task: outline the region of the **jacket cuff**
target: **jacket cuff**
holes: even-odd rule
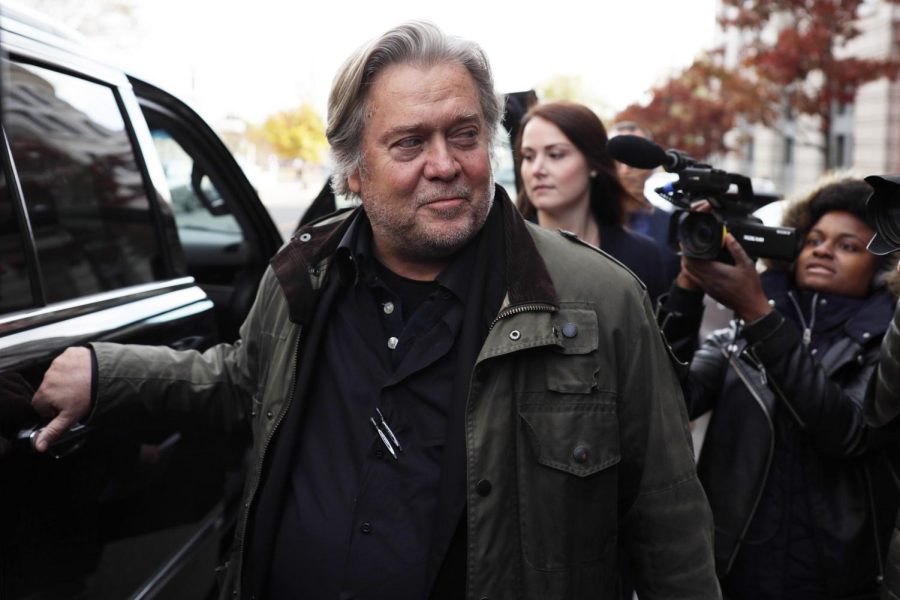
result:
[[[91,377],[90,400],[90,408],[86,417],[80,421],[83,424],[87,424],[93,419],[96,412],[98,388],[98,363],[95,351],[91,345],[87,345],[86,348],[90,351],[91,363]]]
[[[800,342],[800,331],[777,310],[773,311],[751,323],[744,326],[742,334],[749,344],[753,346],[759,359],[765,362],[767,357],[778,356],[790,351]]]
[[[694,291],[688,290],[677,285],[677,283],[673,283],[668,293],[661,302],[664,306],[665,311],[671,313],[677,317],[695,320],[701,320],[704,309],[703,299],[704,295],[704,291]]]

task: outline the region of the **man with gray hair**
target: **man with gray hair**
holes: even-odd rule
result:
[[[88,417],[99,427],[129,413],[153,421],[192,420],[208,427],[249,426],[254,438],[244,499],[222,593],[226,598],[493,599],[617,598],[619,563],[628,558],[641,599],[703,599],[720,597],[712,565],[710,510],[695,475],[679,384],[642,284],[616,262],[570,235],[527,225],[491,175],[490,144],[501,113],[487,59],[476,44],[449,37],[429,23],[411,22],[392,29],[354,54],[339,71],[330,96],[328,134],[337,164],[333,184],[338,192],[358,195],[363,207],[325,218],[303,229],[273,259],[237,343],[200,352],[106,344],[67,351],[53,364],[33,401],[38,410],[54,418],[38,441],[39,450],[68,426]]]

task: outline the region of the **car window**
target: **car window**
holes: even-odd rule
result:
[[[13,203],[13,198],[4,173],[0,172],[0,314],[28,307],[33,303],[23,239]]]
[[[198,237],[204,237],[210,240],[218,239],[227,243],[241,241],[243,237],[241,228],[238,222],[230,212],[219,190],[202,168],[169,131],[157,126],[151,125],[151,132],[171,194],[173,211],[182,243],[189,246],[196,242]]]
[[[4,124],[33,230],[47,302],[54,302],[160,279],[163,261],[142,177],[114,90],[110,87],[49,69],[14,62],[9,64],[4,115]]]

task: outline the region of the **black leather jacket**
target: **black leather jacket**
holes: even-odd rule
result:
[[[788,293],[797,294],[787,273],[769,272],[763,276],[763,286],[777,310],[735,334],[735,328],[716,331],[694,352],[702,311],[702,294],[693,294],[676,287],[660,304],[660,324],[678,355],[691,365],[683,386],[691,419],[713,409],[697,469],[714,513],[716,566],[720,578],[729,573],[758,507],[774,455],[773,411],[783,407],[811,451],[804,464],[816,548],[827,576],[828,597],[839,598],[862,591],[874,598],[883,572],[881,563],[899,500],[891,466],[898,451],[887,436],[869,426],[863,414],[863,398],[878,359],[879,343],[889,323],[894,299],[885,291],[875,292],[830,332],[830,343],[814,352],[815,344],[805,345],[800,326],[806,320],[785,314],[796,308]],[[831,309],[821,298],[814,301],[821,312]]]

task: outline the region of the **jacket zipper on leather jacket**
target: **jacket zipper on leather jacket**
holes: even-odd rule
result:
[[[757,393],[754,387],[742,370],[733,353],[723,346],[720,349],[759,406],[766,418],[770,431],[769,451],[767,457],[763,481],[767,481],[774,454],[775,434],[773,421],[764,403]],[[736,547],[729,558],[725,573],[729,572],[731,568],[752,521],[762,497],[765,485],[759,487],[751,511],[743,527]]]
[[[807,324],[798,302],[794,296],[793,292],[789,291],[787,294],[793,305],[800,321],[803,327],[803,336],[802,338],[804,346],[808,347],[811,341],[812,329],[814,327],[816,316],[816,309],[818,302],[818,293],[813,294],[811,309],[811,315],[809,323]]]

